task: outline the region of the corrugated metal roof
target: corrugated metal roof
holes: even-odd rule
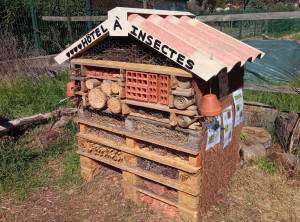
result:
[[[56,57],[56,61],[60,63],[84,50],[100,40],[96,38],[102,39],[107,31],[112,36],[126,36],[131,35],[158,51],[179,64],[185,69],[197,75],[206,81],[217,74],[222,70],[230,71],[235,65],[243,66],[247,60],[252,62],[257,58],[263,57],[264,53],[209,26],[195,19],[193,15],[187,12],[181,12],[154,10],[122,8],[115,8],[108,13],[108,20],[104,22],[75,43]],[[88,35],[92,41],[85,45]],[[78,50],[80,45],[83,45],[82,49]],[[95,39],[94,36],[95,32],[97,34]]]

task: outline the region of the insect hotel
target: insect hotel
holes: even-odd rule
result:
[[[188,221],[198,221],[201,215],[215,203],[219,189],[230,180],[238,166],[239,158],[243,101],[242,89],[245,62],[263,57],[264,53],[229,36],[195,19],[191,13],[185,12],[124,8],[116,8],[108,12],[108,19],[66,49],[55,58],[59,64],[69,59],[74,68],[71,79],[75,81],[68,84],[68,95],[78,97],[78,117],[75,121],[79,124],[78,141],[82,177],[87,180],[91,180],[95,171],[101,164],[110,165],[122,170],[125,197],[137,202],[143,202],[169,216]]]

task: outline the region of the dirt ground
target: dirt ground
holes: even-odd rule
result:
[[[80,181],[80,168],[76,165],[75,171],[71,175],[78,183],[67,185],[60,181],[64,172],[64,161],[74,154],[76,147],[76,142],[73,148],[60,155],[60,157],[44,163],[37,174],[46,175],[47,179],[46,185],[30,190],[28,197],[23,200],[19,200],[18,196],[13,193],[9,193],[4,196],[0,196],[0,222],[15,221],[101,221],[105,222],[116,221],[143,221],[147,222],[166,221],[176,221],[162,215],[143,204],[136,204],[133,202],[125,199],[122,189],[122,176],[121,171],[106,165],[101,165],[97,171],[94,179],[90,182]],[[238,169],[230,183],[220,192],[218,201],[214,207],[205,215],[203,215],[201,221],[224,221],[228,222],[233,221],[300,221],[300,178],[291,178],[290,174],[285,171],[283,167],[272,177],[268,171],[261,170],[256,162],[244,166]],[[39,144],[43,145],[42,135],[49,137],[49,125],[45,125],[42,131],[37,133],[33,133],[32,137],[36,138],[40,137]],[[68,135],[63,134],[64,138]]]
[[[63,189],[58,187],[43,187],[32,191],[27,200],[19,201],[13,197],[8,195],[2,198],[0,210],[0,221],[174,221],[166,218],[144,205],[138,205],[128,200],[124,199],[122,189],[121,182],[122,176],[120,171],[106,166],[101,166],[98,170],[94,180],[90,182],[84,182],[80,186],[67,189]],[[289,179],[282,173],[278,173],[274,176],[258,168],[256,164],[238,170],[233,179],[223,190],[219,196],[219,201],[202,219],[202,221],[300,221],[300,181]]]

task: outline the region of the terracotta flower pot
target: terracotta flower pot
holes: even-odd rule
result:
[[[203,99],[201,110],[200,110],[202,115],[207,116],[216,116],[221,114],[222,112],[222,110],[218,100],[216,96],[217,95],[211,94],[207,94],[209,95],[205,95]]]
[[[75,82],[68,82],[67,85],[67,93],[66,93],[68,97],[72,97],[75,96],[74,91],[72,88],[75,87]]]

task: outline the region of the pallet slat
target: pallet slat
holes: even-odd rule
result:
[[[163,176],[153,174],[153,173],[142,170],[135,167],[130,166],[123,163],[117,162],[110,159],[87,153],[81,150],[78,150],[77,153],[79,154],[104,163],[115,167],[132,173],[137,175],[165,185],[173,188],[190,194],[194,196],[195,196],[199,195],[200,191],[200,187],[194,187],[185,185],[180,183],[179,181],[167,178]]]
[[[186,153],[194,155],[198,155],[200,151],[193,150],[185,148],[168,143],[158,140],[151,139],[146,137],[137,135],[133,133],[128,132],[124,130],[118,129],[111,127],[102,125],[98,123],[95,123],[91,121],[83,119],[75,118],[74,121],[78,123],[84,124],[98,128],[113,132],[119,134],[123,135],[140,140],[166,147],[176,150]]]
[[[125,145],[121,146],[120,146],[113,142],[104,138],[85,133],[77,133],[77,137],[83,138],[91,141],[97,143],[117,149],[134,155],[137,156],[145,158],[163,164],[182,170],[189,173],[197,173],[200,168],[202,167],[195,167],[188,164],[188,161],[179,160],[175,160],[172,158],[164,156],[159,155],[152,151],[147,151],[143,149],[143,150],[136,148],[132,148]]]

